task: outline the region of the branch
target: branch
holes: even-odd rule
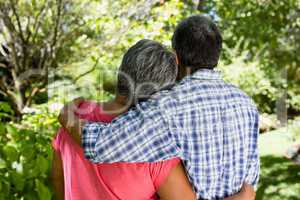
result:
[[[52,54],[54,46],[56,45],[58,32],[59,24],[60,26],[61,13],[62,5],[61,7],[62,3],[62,0],[57,0],[57,16],[55,21],[55,25],[53,34],[53,38],[51,46],[51,54]]]
[[[88,74],[94,71],[95,70],[97,65],[99,61],[99,59],[98,57],[95,63],[91,69],[80,75],[74,79],[74,83],[76,83],[79,79]]]
[[[5,92],[6,92],[7,88],[6,86],[7,86],[5,82],[4,77],[1,77],[0,81],[1,85],[0,83],[0,89]]]
[[[31,34],[30,27],[31,20],[30,16],[27,16],[27,21],[26,30],[27,34],[26,41],[26,45],[29,41],[29,39],[32,33]]]
[[[5,82],[4,78],[3,76],[0,80],[0,90],[3,95],[4,93],[4,95],[12,100],[13,104],[18,105],[17,97],[13,91],[9,89],[8,85]],[[14,107],[17,108],[18,108],[18,106]]]
[[[32,41],[34,44],[35,39],[37,36],[41,23],[40,18],[43,19],[46,13],[47,12],[43,12],[45,9],[47,5],[48,8],[49,2],[48,0],[42,7],[40,10],[40,12],[36,15],[34,23],[34,36],[32,37]]]
[[[1,94],[6,97],[7,97],[7,94],[3,91],[0,89],[0,94]]]
[[[56,47],[58,34],[59,30],[60,22],[62,14],[62,0],[56,0],[56,4],[57,14],[55,20],[55,22],[53,34],[52,41],[48,41],[50,42],[50,49],[49,56],[50,54],[48,61],[50,62],[47,62],[49,66],[53,66],[56,56],[56,52],[54,51],[55,47]],[[47,65],[44,65],[43,67],[44,71],[45,69],[46,75],[48,75],[48,70],[49,70]],[[48,51],[45,56],[46,57],[48,53]]]
[[[40,50],[40,56],[38,65],[38,69],[43,69],[44,61],[45,63],[47,53],[46,52],[46,47],[42,48]],[[47,46],[46,44],[45,46]]]
[[[10,34],[11,37],[15,38],[16,36],[15,34],[17,33],[16,29],[8,13],[7,14],[8,8],[6,7],[3,6],[5,5],[0,4],[1,8],[0,6],[0,16],[5,26],[8,30]]]
[[[14,111],[17,116],[21,116],[22,114],[22,101],[21,103],[17,95],[11,91],[9,89],[7,92],[7,96],[10,100],[10,102],[12,105],[12,107]]]
[[[15,46],[16,43],[14,41],[13,39],[9,45],[11,48],[13,57],[12,55],[11,57],[9,53],[10,60],[11,58],[12,63],[15,67],[17,72],[19,72],[19,71],[21,68],[18,61],[17,50]]]
[[[2,63],[0,63],[0,68],[5,68],[6,70],[7,66]]]
[[[22,60],[22,64],[18,67],[20,67],[22,71],[23,70],[26,68],[25,64],[26,66],[27,52],[27,37],[25,40],[24,34],[22,28],[21,21],[16,9],[15,4],[13,0],[10,0],[11,7],[14,15],[16,18],[17,24],[19,31],[20,38],[22,42],[21,41],[22,53],[23,53],[22,58],[23,56]],[[28,24],[30,23],[28,20]]]
[[[8,8],[4,7],[2,3],[1,5],[0,10],[0,17],[2,20],[4,25],[8,31],[10,38],[11,41],[6,41],[7,43],[11,48],[12,52],[12,56],[9,56],[11,60],[17,71],[19,71],[20,67],[19,63],[18,62],[17,50],[15,45],[19,43],[18,39],[20,39],[17,36],[18,34],[14,25],[11,18],[7,12],[8,10]]]
[[[33,97],[41,90],[37,87],[36,87],[34,88],[33,88],[31,92],[26,101],[25,106],[25,107],[29,107],[31,105]]]
[[[3,76],[0,80],[0,93],[4,95],[6,98],[8,96],[7,91],[6,93],[7,89],[6,86],[5,88],[6,84]]]
[[[23,34],[21,23],[20,19],[15,7],[13,0],[10,0],[10,4],[14,15],[16,18],[19,31],[19,34],[21,39],[24,44],[25,42],[25,38]]]

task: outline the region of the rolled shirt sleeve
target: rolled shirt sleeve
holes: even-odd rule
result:
[[[160,91],[157,100],[153,99],[139,104],[137,108],[115,119],[111,124],[95,123],[89,123],[84,126],[82,141],[86,157],[93,162],[97,163],[126,162],[155,162],[177,157],[181,159],[199,199],[221,199],[240,190],[241,185],[246,182],[256,187],[259,177],[259,156],[257,147],[258,131],[258,111],[252,100],[244,93],[234,86],[223,81],[215,71],[209,70],[200,70],[179,83],[170,90],[165,92]]]
[[[169,159],[173,157],[179,157],[179,151],[173,138],[165,116],[157,102],[153,100],[150,101],[142,102],[138,106],[114,120],[110,124],[98,123],[86,123],[82,132],[82,143],[84,150],[85,157],[95,163],[130,162],[155,162]]]

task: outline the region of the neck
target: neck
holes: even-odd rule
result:
[[[177,78],[177,81],[179,81],[185,77],[192,74],[193,72],[192,68],[191,67],[179,66]]]
[[[184,66],[179,66],[178,70],[177,81],[179,81],[185,77],[194,73],[202,69],[211,70],[213,70],[213,68],[209,67],[205,67],[199,68],[195,70],[195,69],[192,68],[194,67]]]
[[[111,101],[104,103],[103,104],[103,110],[107,113],[115,115],[117,115],[121,114],[125,112],[129,109],[130,105],[130,103],[128,101],[126,96],[124,96],[117,94],[115,98]]]

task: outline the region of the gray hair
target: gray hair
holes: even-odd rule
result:
[[[174,83],[176,79],[177,73],[177,68],[176,57],[174,53],[169,50],[164,46],[158,42],[153,41],[145,39],[138,42],[130,48],[128,50],[123,57],[122,63],[119,69],[118,73],[117,90],[118,94],[122,95],[135,100],[148,97],[152,94],[166,86]]]

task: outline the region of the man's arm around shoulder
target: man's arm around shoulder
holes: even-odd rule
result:
[[[77,118],[72,110],[68,112],[65,110],[72,109],[72,105],[62,110],[60,121],[65,128],[70,132],[74,139],[78,141],[81,139],[82,144],[86,158],[96,163],[101,163],[106,162],[110,163],[115,162],[153,162],[165,160],[175,157],[180,157],[178,149],[172,137],[164,110],[154,101],[147,101],[138,105],[136,109],[131,110],[119,117],[110,124],[98,123],[86,123]]]

